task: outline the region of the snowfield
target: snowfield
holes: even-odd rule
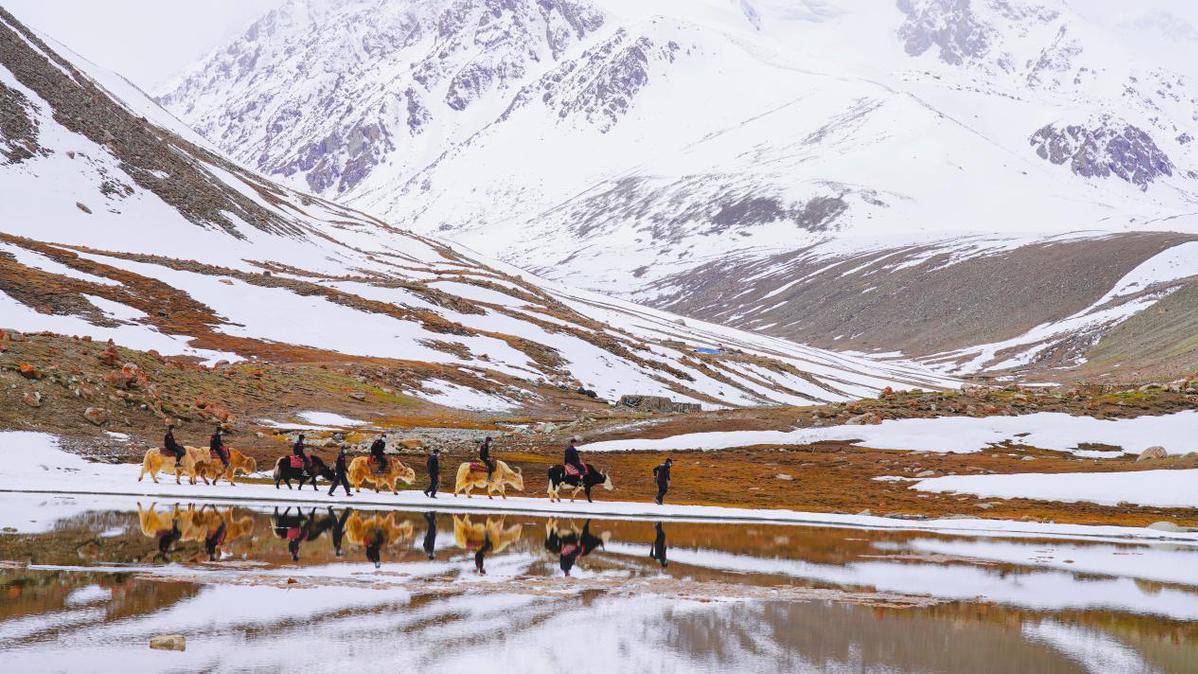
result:
[[[886,420],[878,425],[846,425],[785,431],[747,431],[683,434],[660,439],[632,439],[592,443],[579,448],[591,452],[638,450],[678,451],[683,450],[714,450],[761,445],[799,445],[825,441],[851,442],[862,447],[946,453],[971,453],[1013,445],[1028,446],[1095,458],[1113,456],[1111,452],[1080,448],[1087,443],[1121,448],[1123,454],[1138,454],[1151,446],[1163,446],[1171,455],[1198,451],[1198,440],[1192,435],[1198,420],[1198,412],[1187,411],[1168,415],[1105,420],[1059,413],[1040,413],[1018,416],[962,417]]]

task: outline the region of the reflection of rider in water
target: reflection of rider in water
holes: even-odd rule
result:
[[[343,556],[342,545],[345,532],[345,524],[353,508],[348,508],[344,509],[340,517],[336,517],[333,509],[329,507],[329,513],[333,520],[331,535],[332,541],[336,556],[339,557]]]
[[[301,519],[299,526],[292,527],[287,531],[288,545],[288,549],[291,554],[293,561],[298,561],[299,557],[298,553],[301,545],[307,538],[308,529],[310,522],[308,518],[304,516],[301,509],[300,514]]]
[[[426,533],[423,542],[423,548],[429,560],[435,559],[435,546],[437,534],[437,527],[436,516],[434,512],[427,512],[423,514],[426,522]]]
[[[587,556],[596,548],[603,545],[603,539],[592,534],[589,529],[591,521],[587,519],[580,534],[571,533],[561,537],[561,545],[559,553],[559,565],[566,576],[570,576],[571,571],[578,559]]]
[[[381,568],[381,558],[380,553],[385,540],[384,534],[381,530],[375,529],[371,534],[365,550],[367,559],[373,563],[376,569]]]
[[[209,557],[209,561],[215,561],[218,553],[225,540],[227,531],[227,525],[222,519],[220,524],[215,531],[205,537],[205,548]]]
[[[158,542],[159,555],[162,559],[167,560],[170,549],[182,538],[182,533],[179,527],[177,518],[172,521],[172,529],[159,533]]]
[[[653,559],[659,562],[662,568],[666,568],[668,564],[667,557],[667,552],[666,537],[662,522],[657,522],[655,526],[656,537],[652,547],[649,556]]]
[[[482,545],[476,553],[474,559],[477,573],[481,575],[487,575],[484,567],[485,555],[493,549],[493,544],[489,535],[490,534],[486,534]]]

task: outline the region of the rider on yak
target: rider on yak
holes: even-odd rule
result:
[[[488,482],[491,482],[496,466],[495,460],[491,456],[490,452],[492,445],[492,436],[486,436],[484,440],[480,445],[478,449],[478,453],[479,461],[486,466]]]
[[[186,453],[185,448],[178,444],[173,434],[174,424],[169,424],[164,438],[163,445],[164,449],[175,456],[177,461],[182,461]]]
[[[582,460],[581,455],[576,446],[576,444],[580,439],[576,436],[570,439],[569,443],[564,452],[564,457],[563,462],[567,474],[579,477],[586,475],[587,470]]]
[[[222,427],[218,425],[210,438],[210,455],[220,460],[226,469],[229,467],[229,453],[227,449],[223,444]]]
[[[380,434],[371,445],[369,450],[372,461],[375,466],[375,473],[381,475],[386,474],[388,461],[385,452],[386,445],[384,435]]]

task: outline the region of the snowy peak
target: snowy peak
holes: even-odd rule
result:
[[[884,388],[955,386],[955,381],[910,364],[839,354],[697,321],[559,285],[485,258],[462,246],[403,231],[358,212],[284,187],[234,165],[218,153],[187,139],[189,133],[128,83],[47,44],[0,9],[0,108],[4,111],[0,166],[0,329],[105,338],[127,348],[206,362],[331,363],[352,368],[387,400],[506,413],[522,409],[560,414],[562,406],[590,409],[625,394],[662,396],[712,407],[843,400],[876,394]]]

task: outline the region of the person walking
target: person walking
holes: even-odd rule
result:
[[[671,477],[670,473],[672,465],[672,458],[667,458],[664,462],[653,469],[653,475],[657,484],[658,490],[655,500],[658,505],[662,505],[670,484]]]
[[[339,485],[343,487],[345,492],[346,496],[353,497],[348,480],[348,459],[346,445],[341,445],[340,449],[335,461],[334,470],[334,478],[328,493],[330,497],[334,496],[335,490]]]
[[[426,466],[429,477],[429,486],[422,492],[427,496],[431,498],[435,498],[439,487],[440,463],[439,465],[440,450],[435,448],[429,455],[427,459]]]

